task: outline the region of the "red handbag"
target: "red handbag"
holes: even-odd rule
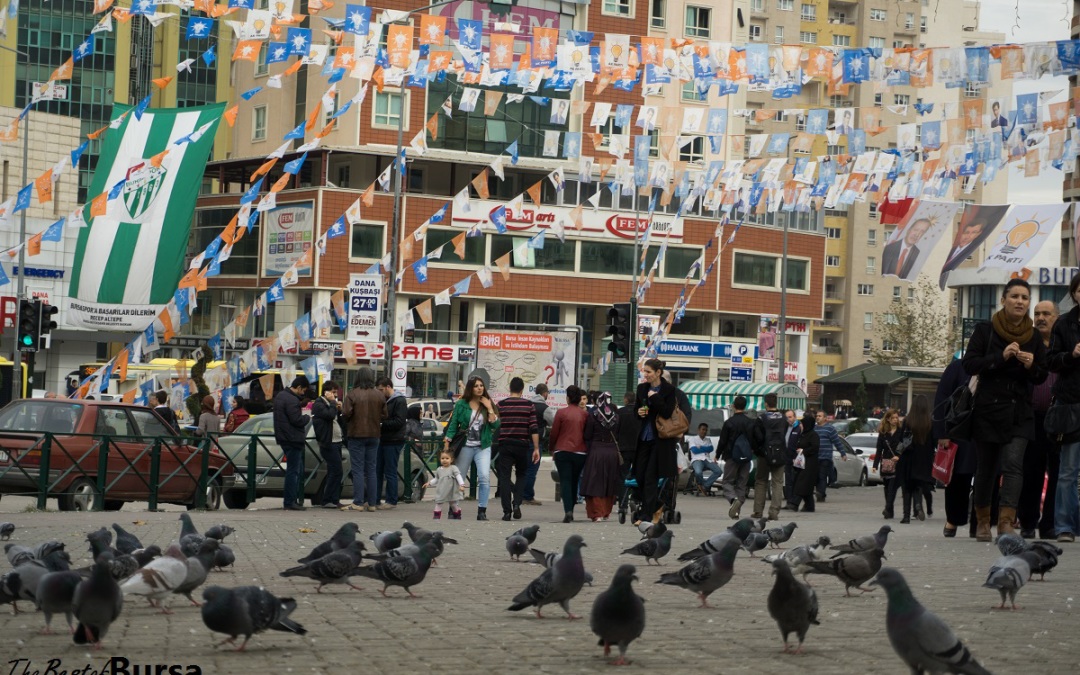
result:
[[[932,470],[932,476],[944,485],[948,485],[952,477],[955,458],[958,447],[956,443],[951,441],[943,448],[939,447],[935,453]]]

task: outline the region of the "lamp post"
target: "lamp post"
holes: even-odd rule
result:
[[[22,365],[17,343],[17,330],[13,349],[12,390],[12,400],[20,398],[22,391]],[[27,110],[23,128],[21,185],[26,186],[28,179],[28,148],[29,126],[29,110]],[[25,291],[24,285],[25,247],[20,245],[18,257],[17,284],[17,303],[23,299]],[[0,45],[0,49],[12,52],[26,59],[26,66],[27,106],[32,99],[32,83],[29,77],[29,53],[20,50]],[[24,208],[20,213],[19,243],[24,242],[26,238],[26,215],[27,209]]]

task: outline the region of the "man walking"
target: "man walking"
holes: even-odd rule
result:
[[[835,427],[827,424],[827,417],[824,411],[815,412],[815,426],[814,431],[818,434],[820,443],[819,456],[817,495],[818,502],[824,503],[826,499],[826,490],[831,478],[834,465],[833,458],[833,449],[839,452],[843,461],[847,461],[846,452]]]
[[[281,390],[273,399],[273,417],[275,440],[283,450],[286,467],[284,486],[284,509],[301,511],[305,508],[302,504],[303,492],[302,488],[306,445],[306,430],[310,417],[302,413],[301,397],[310,386],[309,380],[301,374],[293,380],[289,388]]]
[[[342,449],[345,430],[341,402],[338,398],[340,387],[336,382],[328,381],[323,384],[322,394],[313,404],[311,410],[315,435],[323,461],[327,468],[321,502],[322,508],[341,508],[340,498],[343,479]]]
[[[764,444],[761,451],[757,456],[757,467],[755,481],[755,496],[753,518],[761,518],[764,510],[766,495],[771,483],[771,500],[768,515],[768,520],[778,520],[784,483],[786,462],[786,449],[785,436],[788,425],[783,413],[777,409],[777,397],[775,393],[769,393],[764,396],[765,412],[759,417],[764,429]]]
[[[407,419],[407,402],[405,396],[395,390],[389,377],[383,376],[377,380],[376,387],[385,398],[385,415],[381,421],[381,432],[376,467],[379,497],[382,502],[376,507],[380,510],[388,510],[396,507],[398,500],[398,465],[401,452],[405,442],[405,430]]]
[[[504,521],[522,518],[521,507],[529,465],[539,465],[540,449],[537,417],[534,402],[523,398],[524,382],[521,377],[513,377],[509,384],[510,395],[497,404],[499,418],[501,422],[496,442],[498,454],[496,462],[496,469]],[[516,482],[511,482],[511,471],[515,472]]]
[[[535,394],[528,399],[534,406],[540,442],[541,455],[546,445],[548,434],[555,410],[546,404],[549,390],[546,384],[540,383],[534,388]],[[538,461],[529,463],[526,472],[522,494],[523,504],[539,506],[543,503],[535,498],[535,483],[540,465]]]
[[[352,480],[353,501],[344,508],[351,511],[375,511],[377,500],[377,458],[381,433],[381,421],[385,413],[385,396],[375,388],[374,372],[367,366],[359,368],[356,385],[346,396],[343,403],[343,416],[347,423],[347,442]]]
[[[159,390],[154,395],[157,404],[154,409],[165,422],[173,434],[179,434],[178,422],[175,414],[168,405],[168,394],[163,390]]]
[[[1021,536],[1027,539],[1034,539],[1037,532],[1040,539],[1049,539],[1055,536],[1054,508],[1060,460],[1060,450],[1046,435],[1044,424],[1057,374],[1051,371],[1043,383],[1033,387],[1032,402],[1034,417],[1034,437],[1025,450],[1023,462],[1023,482],[1019,499],[1017,513],[1021,526]],[[1057,305],[1049,300],[1036,303],[1034,310],[1034,327],[1039,333],[1045,346],[1049,349],[1052,329],[1058,317]],[[1048,472],[1050,481],[1043,480]],[[1045,481],[1045,497],[1042,493]]]
[[[787,426],[785,434],[785,446],[786,454],[784,496],[785,500],[784,510],[797,510],[796,501],[793,490],[796,478],[800,470],[795,467],[795,458],[799,454],[798,445],[800,431],[798,418],[794,410],[786,410],[785,415]]]
[[[728,514],[731,519],[738,519],[747,495],[751,458],[760,451],[764,443],[764,428],[759,420],[752,419],[746,415],[747,399],[742,395],[736,396],[732,404],[734,413],[723,425],[718,443],[718,452],[724,461],[722,484],[724,496],[732,504]]]
[[[707,494],[715,483],[720,477],[722,469],[712,458],[714,451],[712,441],[707,436],[709,428],[707,424],[702,423],[698,425],[698,434],[689,440],[689,447],[691,455],[691,467],[698,483]],[[705,469],[711,474],[707,480],[704,476]]]

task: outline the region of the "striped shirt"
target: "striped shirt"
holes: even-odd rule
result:
[[[507,397],[497,404],[501,425],[499,431],[499,440],[517,440],[531,443],[531,436],[538,433],[538,427],[535,406],[532,402],[522,397]]]

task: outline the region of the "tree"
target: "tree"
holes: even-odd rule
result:
[[[880,346],[873,349],[871,355],[874,361],[878,364],[929,367],[946,365],[951,357],[959,338],[959,332],[952,320],[948,296],[940,292],[935,283],[926,276],[921,276],[913,286],[915,293],[912,299],[894,299],[887,311],[876,314],[875,334],[880,340]]]
[[[195,389],[185,400],[185,405],[192,418],[196,423],[201,413],[201,405],[204,397],[210,395],[210,391],[205,381],[204,376],[208,363],[212,355],[212,351],[208,349],[202,349],[190,372],[190,379]]]
[[[864,430],[866,424],[868,405],[868,400],[867,383],[864,371],[861,375],[861,382],[856,392],[853,409],[853,414],[855,418],[849,423],[848,434],[858,433]]]

